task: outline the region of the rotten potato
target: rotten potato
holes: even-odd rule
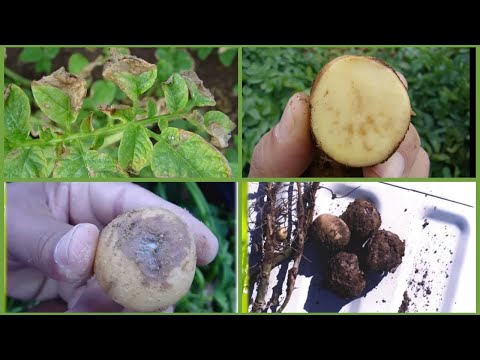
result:
[[[178,216],[171,212],[163,209],[141,209],[128,212],[117,217],[102,230],[99,238],[94,265],[94,270],[96,279],[105,292],[115,301],[130,310],[145,312],[160,311],[175,303],[188,292],[194,277],[196,265],[196,251],[194,239],[188,227]]]

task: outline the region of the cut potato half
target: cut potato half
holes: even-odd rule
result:
[[[353,167],[360,167],[376,165],[388,159],[395,151],[402,141],[408,129],[411,115],[411,107],[407,90],[394,69],[382,61],[371,57],[347,55],[337,58],[325,65],[317,76],[311,90],[311,127],[317,142],[321,149],[331,158],[341,164]]]

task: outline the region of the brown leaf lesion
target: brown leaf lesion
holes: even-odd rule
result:
[[[82,106],[83,100],[85,98],[87,91],[86,81],[80,77],[79,77],[67,72],[63,66],[61,68],[51,74],[51,75],[42,77],[39,81],[32,81],[32,86],[40,86],[45,85],[54,87],[62,91],[68,95],[70,99],[70,103],[72,107],[75,112],[79,112]]]
[[[142,59],[132,55],[125,55],[119,53],[112,48],[110,56],[104,64],[103,77],[114,82],[115,74],[121,72],[127,72],[137,76],[145,72],[153,70],[157,65],[149,63]]]

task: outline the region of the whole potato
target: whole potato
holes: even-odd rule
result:
[[[142,209],[130,211],[117,217],[102,230],[99,238],[94,265],[96,279],[105,292],[115,301],[128,309],[145,312],[160,311],[175,303],[188,292],[194,277],[196,265],[196,251],[194,239],[185,223],[172,212],[162,209]]]

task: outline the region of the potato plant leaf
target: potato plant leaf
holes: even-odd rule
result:
[[[130,107],[125,105],[121,105],[113,106],[108,105],[106,106],[100,106],[99,109],[102,112],[112,119],[116,119],[120,120],[124,122],[130,122],[134,121],[135,117],[132,107]]]
[[[199,79],[196,73],[192,71],[185,71],[180,74],[185,80],[187,84],[190,94],[191,99],[193,100],[194,106],[202,107],[203,106],[214,106],[216,103],[213,96],[209,90],[203,85],[203,81]]]
[[[153,146],[149,137],[146,129],[140,125],[130,124],[124,132],[119,146],[118,155],[119,162],[122,168],[131,173],[137,174],[146,166],[150,164],[153,150]]]
[[[54,166],[53,176],[60,178],[70,177],[91,178],[126,177],[126,175],[119,169],[115,160],[110,155],[93,150],[89,150],[84,152],[77,148],[68,148]]]
[[[216,146],[222,148],[228,147],[228,142],[231,136],[230,134],[236,126],[225,114],[219,111],[210,111],[203,115],[199,111],[195,110],[190,114],[186,118],[191,124],[211,135],[211,143]]]
[[[180,74],[174,73],[168,80],[162,83],[162,89],[165,95],[166,106],[170,114],[175,114],[181,111],[186,105],[188,101],[188,89],[187,84],[185,80]]]
[[[24,147],[15,149],[9,152],[5,158],[5,177],[10,178],[27,178],[46,177],[49,175],[47,167],[47,160],[42,148],[35,146],[33,147]]]
[[[38,81],[32,81],[32,90],[34,98],[36,102],[44,114],[48,116],[50,119],[64,128],[69,129],[76,119],[80,110],[87,91],[86,82],[82,79],[65,71],[63,67],[49,75],[44,77]]]
[[[150,88],[155,82],[157,75],[157,69],[155,64],[151,64],[144,60],[134,56],[115,53],[105,62],[103,73],[104,78],[111,81],[117,85],[134,103],[138,103],[138,97]]]
[[[19,139],[23,140],[28,137],[31,127],[29,120],[31,112],[29,100],[27,96],[20,87],[14,84],[10,84],[6,89],[4,93],[4,105],[5,133],[6,138],[11,139]]]
[[[222,154],[199,135],[180,129],[170,127],[163,131],[154,147],[152,161],[152,169],[156,177],[231,177],[231,170],[227,161]]]
[[[231,136],[230,133],[235,129],[236,125],[231,121],[227,115],[219,111],[210,111],[204,114],[205,127],[206,125],[208,132],[212,137],[211,141],[213,145],[223,148],[228,147],[228,142]]]

